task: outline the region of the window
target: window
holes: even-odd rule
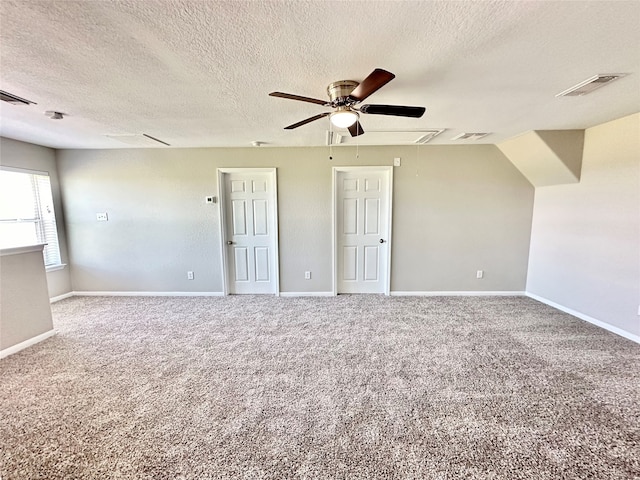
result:
[[[45,266],[53,266],[61,264],[50,180],[48,173],[4,167],[0,167],[0,248],[7,248],[46,243],[44,250],[44,258]]]

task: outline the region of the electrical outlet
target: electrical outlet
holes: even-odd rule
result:
[[[96,213],[96,220],[99,221],[108,221],[108,216],[107,212]]]
[[[478,270],[476,274],[476,278],[478,279],[482,279],[484,275],[484,271],[482,270]]]
[[[216,203],[216,197],[214,196],[206,196],[205,199],[205,203],[209,204],[213,204]]]
[[[194,280],[194,272],[192,271],[188,271],[187,274],[187,279],[190,280]]]
[[[311,278],[311,272],[309,271],[305,271],[305,278],[306,280],[310,280]]]

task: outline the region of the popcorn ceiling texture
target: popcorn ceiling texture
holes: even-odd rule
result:
[[[5,480],[32,479],[533,479],[632,479],[640,477],[640,352],[638,345],[529,299],[514,297],[421,297],[342,296],[327,298],[290,298],[239,296],[214,298],[72,298],[52,305],[58,336],[0,361],[0,476]]]
[[[495,132],[480,143],[493,143],[533,129],[581,129],[637,112],[640,101],[640,75],[632,75],[586,99],[556,99],[553,95],[597,73],[636,72],[640,69],[638,54],[640,10],[638,2],[489,1],[475,2],[396,1],[272,1],[128,0],[116,1],[56,0],[1,0],[0,5],[0,88],[38,103],[26,108],[2,105],[1,135],[57,148],[124,148],[128,146],[104,135],[146,133],[178,147],[248,146],[255,140],[282,146],[324,146],[328,119],[286,132],[282,127],[325,111],[320,106],[267,97],[274,90],[325,99],[327,84],[343,79],[362,80],[376,67],[386,68],[398,77],[368,99],[367,103],[427,106],[427,114],[419,120],[368,114],[362,123],[365,131],[413,131],[432,128],[449,129],[432,143],[449,143],[458,132]],[[70,114],[62,121],[53,122],[42,114],[49,109]],[[366,134],[357,140],[366,145]]]

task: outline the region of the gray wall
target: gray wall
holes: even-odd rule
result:
[[[64,224],[65,222],[61,200],[60,187],[56,165],[56,153],[53,149],[0,137],[0,165],[26,169],[48,172],[50,177],[57,227],[62,264],[68,264],[68,257],[66,236]],[[71,292],[70,271],[67,267],[63,269],[47,273],[49,296],[54,297]]]
[[[640,335],[640,320],[638,309],[640,305],[640,113],[586,130],[581,180],[579,184],[536,188],[532,232],[527,291],[582,314],[607,323],[635,335]]]
[[[402,166],[394,169],[392,292],[482,291],[526,291],[639,336],[638,308],[640,301],[640,113],[586,130],[581,183],[537,188],[536,192],[516,169],[494,145],[333,148],[333,161],[328,160],[328,148],[166,149],[88,150],[55,150],[1,138],[0,164],[50,172],[63,260],[72,268],[48,274],[51,297],[71,291],[216,292],[222,291],[218,206],[204,204],[204,196],[217,194],[217,167],[278,167],[281,292],[331,292],[331,167],[335,165],[391,165],[394,157],[402,157]],[[96,212],[109,212],[109,222],[96,222]],[[196,280],[186,281],[186,270],[196,271]],[[485,270],[485,279],[476,280],[475,270]],[[304,280],[304,270],[312,270],[312,280]],[[65,225],[71,257],[67,256]]]
[[[402,166],[394,169],[392,270],[391,290],[408,292],[439,291],[524,291],[525,287],[534,189],[494,145],[469,146],[335,147],[330,162],[328,148],[302,148],[61,150],[57,154],[68,235],[73,291],[222,292],[218,205],[205,205],[204,196],[217,194],[217,167],[276,167],[278,171],[280,263],[281,292],[330,292],[332,288],[331,248],[332,242],[332,165],[392,165],[394,157],[402,157]],[[96,222],[96,212],[108,212],[109,222]],[[477,269],[486,270],[485,279],[475,279]],[[195,280],[186,280],[186,270],[195,270]],[[313,272],[311,280],[303,280],[306,269]]]

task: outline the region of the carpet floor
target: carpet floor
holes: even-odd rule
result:
[[[356,296],[282,298],[263,296],[236,296],[207,298],[73,297],[52,305],[57,336],[0,361],[0,476],[2,480],[115,479],[554,479],[640,479],[640,346],[531,299],[520,297],[395,297]]]

